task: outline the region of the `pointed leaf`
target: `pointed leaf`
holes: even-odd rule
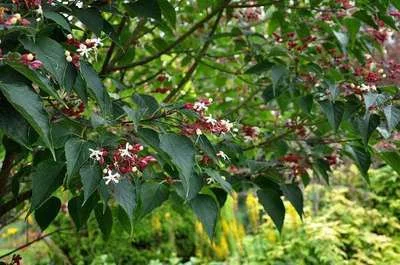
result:
[[[164,201],[168,199],[169,193],[169,192],[168,188],[164,185],[163,184],[147,182],[147,183],[142,184],[140,188],[140,203],[141,201],[140,216],[144,216],[149,213],[156,208],[160,206]]]
[[[363,118],[360,117],[355,119],[355,124],[358,131],[364,144],[364,145],[368,145],[369,138],[378,126],[380,121],[379,116],[375,114],[371,114],[367,113]]]
[[[132,218],[134,209],[136,208],[136,193],[135,188],[132,183],[128,180],[124,179],[119,182],[119,183],[115,184],[115,190],[114,194],[115,198],[118,203],[125,211],[129,217],[130,218]]]
[[[355,145],[346,145],[345,150],[348,154],[353,160],[359,169],[362,175],[368,183],[370,183],[368,174],[368,170],[370,166],[371,162],[371,159],[370,154],[365,148]]]
[[[102,203],[100,203],[96,206],[95,211],[95,216],[98,224],[103,236],[103,238],[106,242],[108,240],[111,234],[113,223],[112,213],[110,208],[107,206],[105,206],[105,211],[103,211],[104,207]]]
[[[51,195],[57,189],[63,184],[64,174],[63,170],[65,165],[63,162],[57,162],[49,160],[46,160],[37,165],[32,175],[32,210],[34,210],[41,206]]]
[[[79,172],[79,170],[84,163],[89,159],[89,151],[87,142],[83,140],[76,138],[70,138],[65,144],[65,153],[67,168],[67,173],[68,177],[71,177]]]
[[[46,228],[47,228],[56,217],[59,211],[61,206],[61,202],[59,198],[53,196],[49,199],[36,210],[34,214],[36,222],[37,222],[43,232]]]
[[[54,157],[54,152],[50,134],[50,127],[49,120],[48,116],[46,112],[43,108],[42,103],[40,97],[36,94],[26,85],[22,83],[15,83],[11,84],[0,82],[0,89],[4,95],[7,99],[13,106],[27,121],[35,130],[39,135],[47,146],[52,152]]]
[[[82,77],[85,81],[87,85],[87,87],[90,93],[96,100],[100,106],[100,107],[105,114],[110,114],[112,105],[111,104],[111,100],[108,93],[103,85],[102,81],[101,80],[95,70],[88,64],[84,62],[81,62],[81,64],[80,68]]]
[[[300,188],[295,184],[281,184],[281,189],[286,199],[288,199],[293,206],[296,210],[300,217],[301,219],[303,216],[303,194]]]
[[[212,239],[214,236],[215,228],[219,211],[218,205],[212,197],[208,195],[200,194],[194,198],[190,201],[190,205],[193,210],[203,225],[208,235]]]
[[[160,136],[160,148],[169,155],[172,160],[172,162],[176,165],[180,172],[180,176],[182,180],[185,192],[188,196],[190,184],[189,183],[193,177],[193,173],[194,161],[195,150],[192,142],[187,137],[179,135],[173,134],[164,134]]]
[[[277,190],[269,188],[265,188],[257,191],[257,194],[260,202],[264,208],[265,210],[272,219],[275,225],[279,232],[283,231],[282,230],[283,225],[285,216],[285,208],[283,203],[280,197],[281,195]]]
[[[84,197],[84,203],[89,199],[91,195],[95,192],[100,185],[100,183],[102,179],[102,173],[100,168],[98,164],[94,163],[95,164],[88,164],[79,169],[79,173],[81,177],[81,181],[83,185]]]
[[[322,110],[327,118],[329,123],[334,130],[337,131],[342,120],[343,115],[344,111],[344,104],[341,102],[332,102],[325,100],[327,101],[323,101],[319,102],[322,109]]]
[[[400,121],[400,109],[392,105],[391,105],[384,107],[384,112],[387,122],[389,131],[393,131],[396,128]]]

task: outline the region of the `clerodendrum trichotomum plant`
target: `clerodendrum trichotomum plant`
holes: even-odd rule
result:
[[[280,231],[285,217],[284,198],[292,203],[300,216],[303,212],[302,188],[311,181],[329,182],[331,168],[341,163],[355,163],[368,183],[368,170],[374,160],[374,167],[386,163],[399,173],[400,116],[399,101],[400,62],[396,53],[400,1],[396,0],[290,0],[231,1],[227,0],[144,0],[118,1],[3,0],[0,5],[0,133],[2,140],[2,166],[0,174],[0,220],[3,225],[23,211],[24,202],[30,201],[28,214],[33,214],[42,230],[46,229],[61,210],[68,213],[78,230],[84,227],[92,211],[106,239],[115,220],[128,225],[138,220],[169,199],[190,206],[212,238],[220,209],[231,192],[256,191],[260,202]]]

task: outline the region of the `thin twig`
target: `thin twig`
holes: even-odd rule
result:
[[[142,65],[146,64],[158,58],[164,54],[167,53],[173,49],[177,46],[182,42],[205,23],[211,19],[222,10],[225,8],[225,5],[221,5],[220,7],[212,11],[212,12],[197,23],[185,33],[177,39],[170,45],[164,49],[155,54],[138,61],[132,63],[124,66],[122,66],[114,67],[105,72],[109,72],[116,71],[131,68]]]
[[[4,258],[13,254],[14,253],[26,248],[35,243],[39,241],[56,233],[63,231],[72,229],[72,227],[67,227],[69,228],[61,228],[47,234],[41,236],[31,241],[24,244],[19,247],[4,254],[0,256],[0,259]]]
[[[164,100],[164,102],[170,102],[176,95],[184,86],[190,79],[198,66],[201,60],[206,53],[211,43],[213,38],[212,38],[215,33],[217,29],[223,13],[223,9],[222,8],[219,12],[219,13],[205,42],[202,48],[196,57],[194,62],[193,64],[183,78],[181,79],[176,88],[173,89]],[[228,0],[227,3],[229,2]]]

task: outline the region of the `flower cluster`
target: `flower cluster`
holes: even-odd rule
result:
[[[38,61],[32,53],[25,53],[27,54],[23,54],[20,59],[21,63],[24,63],[22,64],[26,65],[32,69],[38,69],[42,67],[43,63],[39,60]]]
[[[286,127],[295,132],[298,136],[303,138],[306,137],[307,133],[307,128],[303,125],[299,119],[299,118],[295,119],[291,119],[287,120],[287,121],[285,125]]]
[[[253,141],[257,139],[260,133],[260,128],[255,126],[248,126],[244,125],[241,129],[242,129],[242,133],[245,140],[247,142]]]
[[[309,166],[305,159],[299,155],[290,153],[281,158],[280,159],[281,162],[290,169],[290,175],[294,177],[297,177],[303,175],[306,171],[306,170]]]
[[[235,16],[242,22],[246,23],[244,24],[249,24],[256,23],[260,21],[265,17],[265,13],[262,7],[258,7],[254,6],[256,7],[251,7],[240,9]],[[251,4],[249,5],[256,3],[253,1],[249,1],[248,4]]]
[[[105,175],[103,178],[107,184],[112,183],[118,183],[121,178],[125,175],[131,173],[135,173],[139,171],[143,171],[149,164],[157,161],[154,157],[150,155],[140,157],[138,153],[143,150],[143,146],[139,144],[135,144],[133,145],[127,142],[124,144],[119,145],[117,149],[112,152],[112,156],[110,156],[110,153],[107,149],[103,148],[99,150],[89,149],[90,153],[89,157],[94,160],[98,162],[101,166],[104,166],[103,172]]]
[[[87,39],[83,42],[80,41],[72,36],[72,34],[68,34],[67,37],[66,44],[71,47],[69,48],[75,52],[68,50],[65,51],[66,60],[72,63],[75,67],[79,68],[79,61],[81,57],[83,57],[87,59],[90,59],[92,55],[96,56],[97,54],[97,50],[101,45],[102,47],[102,42],[100,38]]]
[[[19,25],[23,26],[27,26],[30,25],[30,21],[26,19],[21,17],[21,14],[17,13],[7,17],[7,18],[3,15],[0,16],[0,25],[11,26]]]
[[[208,110],[208,106],[212,103],[212,99],[203,99],[193,103],[186,103],[183,108],[195,111],[199,116],[197,121],[191,124],[186,124],[182,126],[182,133],[187,136],[196,135],[200,135],[206,132],[209,132],[218,135],[225,134],[231,131],[233,127],[233,123],[228,120],[218,120],[213,118],[212,115],[205,116],[205,112]]]

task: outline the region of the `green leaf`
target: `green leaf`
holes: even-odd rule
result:
[[[223,178],[219,172],[208,168],[205,168],[205,173],[213,179],[218,183],[219,183],[224,190],[229,193],[231,193],[233,190],[231,184]]]
[[[78,173],[81,167],[89,158],[89,150],[87,142],[83,140],[76,138],[70,138],[65,144],[65,153],[67,168],[67,177],[71,177]]]
[[[50,126],[48,117],[46,112],[43,108],[42,103],[40,97],[36,94],[26,85],[22,83],[16,83],[11,84],[0,82],[0,89],[4,95],[7,99],[13,106],[27,121],[36,131],[53,154],[55,156],[50,134]]]
[[[355,12],[352,16],[357,18],[368,25],[376,29],[379,29],[378,25],[375,22],[374,18],[368,14],[365,10],[360,10],[356,12]]]
[[[124,179],[119,182],[119,183],[115,184],[115,189],[114,196],[119,205],[123,208],[129,217],[130,218],[132,218],[134,210],[135,210],[136,206],[136,193],[135,188],[132,183],[128,180]]]
[[[400,165],[399,160],[400,162],[400,156],[398,152],[381,152],[377,154],[382,158],[387,165],[388,165],[395,171],[400,175]]]
[[[215,161],[219,160],[218,159],[216,155],[217,152],[216,152],[215,148],[205,135],[200,135],[198,138],[198,142],[201,150],[208,156]]]
[[[171,159],[174,164],[178,168],[180,173],[180,177],[182,180],[186,195],[187,197],[190,191],[189,188],[190,187],[189,183],[193,177],[193,169],[195,161],[194,160],[195,150],[192,142],[187,137],[179,135],[173,134],[164,134],[160,136],[160,148],[169,155]]]
[[[361,26],[361,24],[359,20],[352,18],[348,17],[344,19],[343,22],[347,29],[348,34],[351,43],[354,43],[356,39]]]
[[[34,131],[31,127],[21,115],[7,102],[2,102],[0,109],[0,128],[7,136],[20,144],[25,147],[29,148],[31,142],[31,138],[36,135]]]
[[[65,165],[63,162],[57,162],[49,160],[45,160],[37,165],[32,175],[32,210],[35,210],[43,204],[51,195],[55,191],[63,184],[64,174],[63,170]]]
[[[55,12],[49,11],[44,11],[43,16],[44,14],[44,17],[53,21],[58,24],[62,28],[69,32],[72,32],[71,27],[68,21],[61,15]]]
[[[285,75],[287,74],[287,68],[281,65],[274,65],[271,69],[271,78],[273,86],[273,91],[274,97],[276,94],[276,89],[278,85],[282,80]]]
[[[285,216],[285,208],[283,203],[280,197],[281,195],[277,190],[270,188],[265,188],[257,191],[257,194],[260,202],[264,208],[265,210],[271,218],[279,232],[283,231],[282,230],[283,225]]]
[[[37,209],[36,209],[34,214],[36,222],[37,222],[43,232],[46,228],[47,228],[56,217],[59,211],[61,206],[61,202],[59,198],[53,196],[53,197],[50,198]]]
[[[26,49],[34,53],[37,58],[43,63],[43,67],[53,76],[60,86],[64,87],[66,82],[68,64],[65,58],[65,51],[63,47],[57,42],[52,39],[44,37],[46,38],[39,38],[34,42],[30,40],[25,39],[21,41],[25,49]]]
[[[139,107],[140,114],[141,113],[145,113],[143,114],[147,116],[151,116],[153,115],[158,111],[160,106],[155,98],[151,96],[143,94],[135,94],[132,99]]]
[[[321,178],[325,180],[328,185],[329,185],[329,176],[328,172],[330,171],[329,163],[326,160],[319,158],[317,159],[316,159],[314,164],[313,165],[314,172]]]
[[[98,203],[95,209],[95,216],[98,224],[103,236],[103,238],[106,242],[108,240],[111,234],[113,223],[112,213],[110,207],[106,206],[104,207],[102,203]],[[105,209],[104,211],[102,210]]]
[[[87,28],[98,36],[100,36],[104,26],[104,20],[101,15],[97,8],[92,8],[78,9],[78,8],[74,10],[74,14]]]
[[[174,29],[176,26],[176,12],[174,6],[167,0],[158,0],[158,4],[161,9],[161,12],[164,17],[170,24]]]
[[[319,102],[320,106],[321,106],[322,110],[327,118],[329,123],[334,130],[337,131],[341,123],[344,111],[344,104],[341,102],[335,102],[327,101],[328,100]]]
[[[303,216],[303,194],[300,188],[295,184],[281,184],[281,189],[284,195],[290,202],[296,210],[301,219]]]
[[[364,145],[368,145],[368,142],[370,137],[377,127],[378,127],[380,119],[378,115],[374,114],[367,114],[362,118],[360,117],[355,119],[355,124],[358,131],[364,144]]]
[[[58,100],[60,102],[64,104],[64,103],[53,86],[51,84],[48,79],[43,77],[39,72],[31,69],[24,65],[18,63],[12,62],[8,62],[9,67],[10,66],[21,74],[23,75],[35,84],[39,86],[41,90],[42,90],[50,96],[52,96]]]
[[[208,235],[211,240],[214,236],[215,228],[219,211],[218,205],[212,197],[208,195],[200,194],[194,198],[190,201],[190,205],[193,210],[203,225]]]
[[[167,200],[169,195],[169,190],[164,184],[147,182],[143,184],[142,184],[140,188],[140,200],[141,204],[140,211],[140,217],[142,217],[146,215],[156,208],[160,206],[163,202]]]
[[[138,0],[138,1],[131,3],[127,4],[127,9],[130,15],[133,16],[143,17],[148,18],[152,18],[156,20],[161,20],[161,10],[157,0]]]
[[[269,71],[272,67],[274,65],[272,62],[268,61],[264,60],[266,61],[262,61],[251,67],[245,71],[245,74],[257,74]]]
[[[126,113],[129,120],[133,122],[133,127],[134,125],[135,130],[137,130],[137,128],[141,119],[142,119],[145,111],[143,109],[139,110],[137,110],[130,108],[127,106],[123,106],[123,109],[125,113]]]
[[[392,105],[391,105],[384,107],[384,114],[386,118],[388,126],[388,128],[390,132],[394,130],[396,128],[400,121],[400,110],[396,107]]]
[[[92,210],[93,210],[96,205],[97,201],[95,199],[93,195],[88,202],[83,205],[83,200],[82,196],[77,196],[68,201],[68,212],[72,219],[77,229],[78,232],[82,226],[86,225],[88,219]]]
[[[350,157],[352,158],[356,165],[359,169],[362,175],[367,182],[370,183],[368,172],[369,166],[370,168],[371,160],[370,153],[364,148],[360,146],[356,145],[347,145],[346,147],[345,145],[345,150]]]
[[[312,109],[313,103],[313,96],[311,95],[307,95],[302,97],[299,99],[299,105],[302,110],[303,111],[308,114],[310,114]]]
[[[102,174],[101,169],[98,164],[99,163],[96,163],[92,164],[88,164],[79,169],[79,173],[81,177],[81,181],[83,185],[84,195],[84,203],[89,199],[92,194],[96,191],[99,186],[102,179]]]
[[[82,77],[85,81],[87,85],[87,87],[91,95],[96,99],[100,106],[100,107],[105,114],[110,114],[111,112],[111,106],[112,108],[111,100],[107,91],[103,85],[103,84],[96,72],[90,65],[84,62],[81,62],[81,66],[80,66]]]

